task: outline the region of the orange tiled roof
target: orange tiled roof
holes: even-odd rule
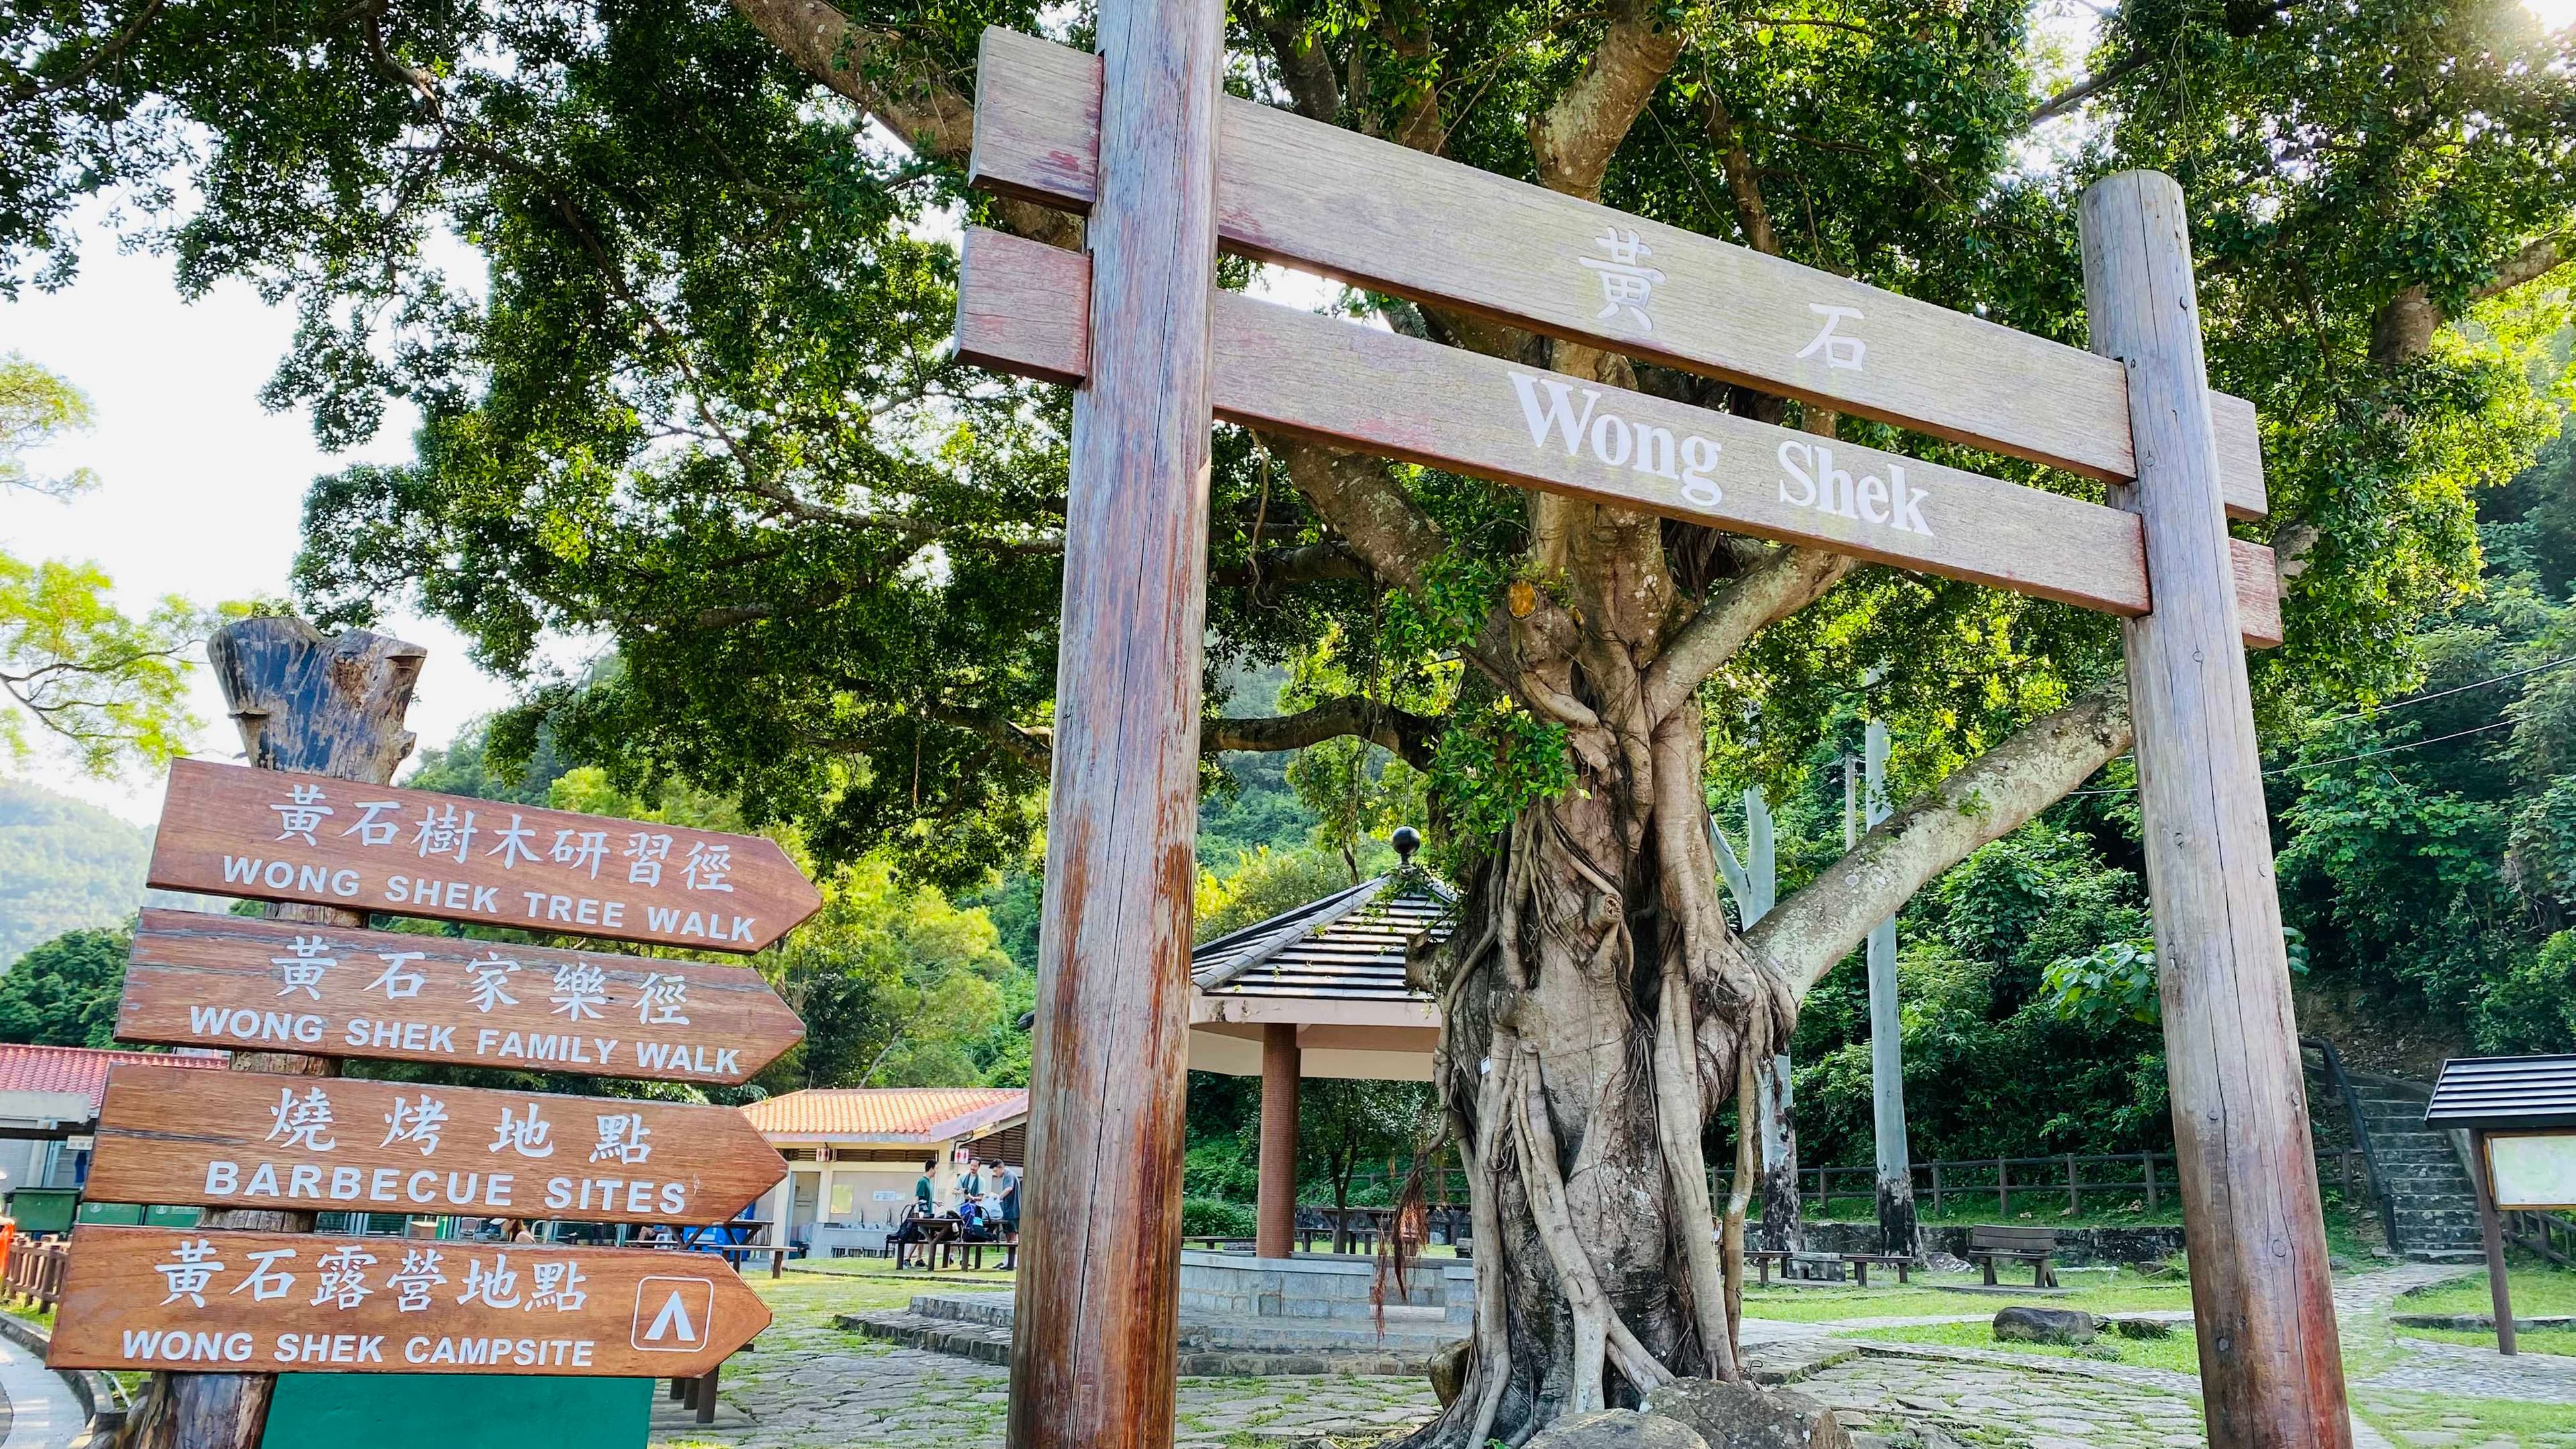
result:
[[[767,1136],[896,1143],[936,1143],[1027,1113],[1028,1091],[1016,1088],[847,1088],[798,1090],[741,1108],[753,1127]]]
[[[0,1044],[0,1091],[77,1094],[87,1096],[93,1117],[102,1101],[109,1067],[120,1062],[145,1062],[160,1066],[223,1069],[228,1059],[220,1053],[150,1054],[133,1051],[54,1046]]]

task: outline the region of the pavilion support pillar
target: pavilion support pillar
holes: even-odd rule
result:
[[[1262,1258],[1288,1257],[1294,1248],[1297,1181],[1299,1091],[1302,1064],[1297,1025],[1290,1023],[1271,1023],[1264,1026],[1257,1195],[1256,1254]]]
[[[2084,192],[2079,214],[2092,349],[2125,365],[2138,481],[2112,498],[2140,516],[2153,612],[2122,623],[2132,710],[2143,841],[2208,1440],[2212,1449],[2348,1449],[2352,1443],[2308,1115],[2205,369],[2183,194],[2171,177],[2139,170],[2106,177]]]

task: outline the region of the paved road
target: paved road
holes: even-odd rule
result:
[[[87,1428],[81,1407],[61,1378],[43,1367],[35,1355],[5,1339],[0,1339],[0,1426],[0,1449],[62,1449]]]

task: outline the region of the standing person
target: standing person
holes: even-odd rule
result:
[[[983,1174],[984,1162],[979,1158],[971,1163],[967,1173],[959,1187],[964,1198],[973,1199],[981,1197],[986,1189]]]
[[[1006,1165],[1000,1169],[999,1214],[1002,1235],[1004,1243],[1016,1243],[1020,1212],[1021,1169]]]
[[[916,1182],[914,1193],[916,1216],[928,1217],[936,1212],[936,1189],[933,1176],[937,1167],[937,1158],[925,1159],[921,1177]]]

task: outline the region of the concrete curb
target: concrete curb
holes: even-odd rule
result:
[[[94,1436],[111,1435],[122,1426],[131,1407],[114,1381],[99,1371],[84,1369],[55,1369],[85,1410],[89,1432]],[[49,1352],[50,1338],[47,1330],[14,1314],[0,1313],[0,1335],[33,1352],[41,1362]]]

